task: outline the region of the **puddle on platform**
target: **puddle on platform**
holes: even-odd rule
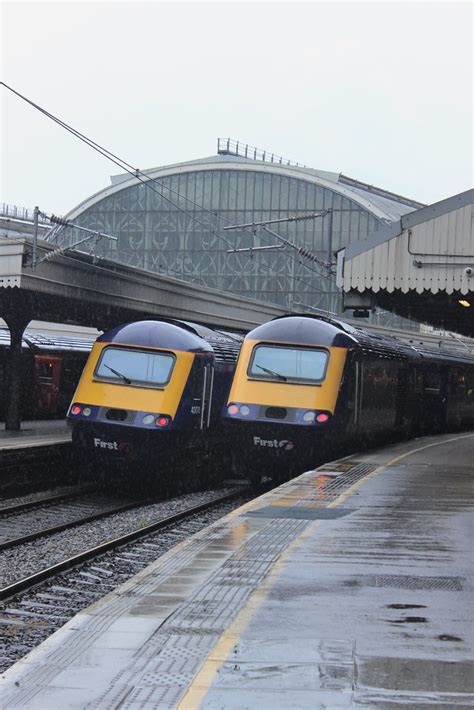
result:
[[[424,617],[408,616],[406,618],[394,620],[390,620],[390,623],[402,624],[405,623],[427,623],[428,620]]]

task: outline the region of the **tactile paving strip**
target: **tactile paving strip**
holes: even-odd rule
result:
[[[215,572],[203,586],[197,589],[187,602],[177,609],[167,622],[167,628],[184,630],[188,629],[213,632],[223,632],[243,606],[253,590],[266,575],[273,561],[305,528],[307,521],[284,519],[275,520],[245,543]],[[236,561],[239,565],[239,577],[246,580],[247,584],[236,584]],[[270,555],[268,550],[269,536],[273,547]]]
[[[273,562],[307,526],[308,520],[281,519],[272,520],[237,548],[233,554],[170,616],[135,655],[134,662],[125,674],[118,674],[109,690],[105,692],[96,705],[102,710],[116,708],[117,685],[127,683],[135,688],[127,694],[120,707],[138,708],[142,703],[151,702],[146,698],[152,698],[153,707],[174,707],[191,683],[203,660],[214,645],[222,632],[230,625],[245,604],[249,596],[267,574]],[[156,694],[148,695],[145,691],[146,687],[156,689]]]
[[[294,505],[300,507],[307,505],[324,508],[330,503],[337,499],[339,495],[377,468],[377,464],[354,463],[335,477],[325,477],[325,473],[331,473],[322,468],[310,471],[276,489],[274,494],[270,493],[267,498],[278,500],[284,495],[297,495]]]
[[[169,710],[177,705],[182,694],[182,686],[150,686],[141,688],[128,689],[127,696],[120,705],[110,705],[114,708],[120,707],[121,710],[138,710],[141,708],[154,708],[154,710]]]

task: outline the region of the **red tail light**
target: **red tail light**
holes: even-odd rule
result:
[[[71,409],[71,414],[73,415],[77,415],[81,413],[81,407],[77,405],[73,405]]]
[[[228,414],[233,415],[237,414],[239,412],[239,408],[236,404],[233,404],[229,405],[227,410],[228,412]]]
[[[316,421],[320,423],[323,423],[329,420],[329,415],[323,412],[320,412],[316,417]]]
[[[160,416],[155,420],[155,424],[159,427],[164,427],[168,425],[170,420],[169,419],[168,417],[164,416]]]

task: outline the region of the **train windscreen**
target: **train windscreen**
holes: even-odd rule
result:
[[[311,383],[317,383],[323,380],[325,375],[329,354],[326,350],[272,345],[257,345],[254,349],[248,372],[251,377],[261,380],[268,380]]]
[[[111,346],[104,349],[96,368],[94,375],[95,379],[116,384],[122,384],[146,387],[162,387],[169,382],[175,361],[175,356],[171,353],[122,348]]]

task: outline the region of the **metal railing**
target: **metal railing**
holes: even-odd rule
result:
[[[217,152],[221,155],[232,155],[238,157],[242,157],[267,162],[280,164],[289,166],[306,168],[307,166],[297,162],[292,161],[269,151],[263,150],[230,138],[218,138]]]
[[[228,155],[284,165],[294,167],[308,168],[308,166],[288,159],[269,151],[263,150],[245,143],[229,138],[218,138],[217,149],[218,154],[223,155]],[[340,172],[338,180],[339,183],[364,190],[372,194],[380,196],[406,205],[418,210],[426,205],[425,204],[361,181],[342,174]]]
[[[30,222],[34,223],[34,209],[30,209],[9,204],[5,203],[0,203],[0,217],[7,217],[24,221]],[[49,223],[49,220],[41,215],[39,215],[38,218],[39,222]]]

